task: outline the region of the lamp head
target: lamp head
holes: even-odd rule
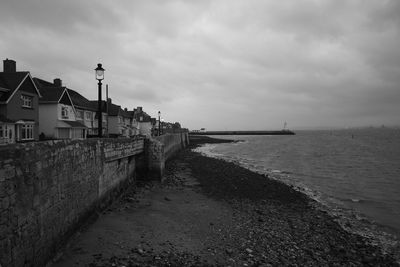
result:
[[[105,69],[102,68],[102,64],[100,62],[99,64],[98,62],[97,67],[95,70],[96,79],[99,80],[99,81],[104,79],[104,73]]]

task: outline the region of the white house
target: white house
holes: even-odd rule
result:
[[[76,120],[76,111],[70,96],[66,87],[61,86],[57,78],[54,84],[35,78],[35,81],[38,86],[42,96],[39,102],[39,131],[40,135],[44,135],[45,138],[66,139],[75,139],[86,138],[87,132],[87,128],[83,123]]]

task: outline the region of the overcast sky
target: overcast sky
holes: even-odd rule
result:
[[[93,72],[98,62],[106,69],[104,84],[109,84],[109,95],[115,103],[130,110],[141,105],[150,116],[156,117],[159,109],[165,121],[178,122],[190,129],[206,128],[210,130],[262,130],[281,129],[286,120],[289,128],[296,129],[307,127],[347,127],[377,125],[400,125],[400,1],[370,0],[292,0],[211,0],[145,0],[141,1],[127,0],[70,0],[66,1],[40,0],[19,1],[13,0],[2,0],[0,4],[0,54],[3,59],[8,58],[17,61],[17,70],[29,70],[33,76],[49,80],[60,77],[65,85],[92,100],[97,99],[97,85]]]

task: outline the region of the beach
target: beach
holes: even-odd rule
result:
[[[390,254],[383,254],[380,248],[367,244],[367,240],[357,235],[347,232],[326,212],[316,209],[313,200],[287,185],[228,162],[203,156],[189,148],[178,153],[174,158],[167,162],[165,178],[162,183],[147,182],[131,187],[115,202],[79,231],[56,257],[52,266],[399,266]],[[191,148],[204,143],[228,142],[205,137],[191,138]]]

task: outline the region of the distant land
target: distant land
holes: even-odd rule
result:
[[[288,130],[278,130],[276,131],[190,131],[189,134],[192,135],[295,135],[294,131]]]

